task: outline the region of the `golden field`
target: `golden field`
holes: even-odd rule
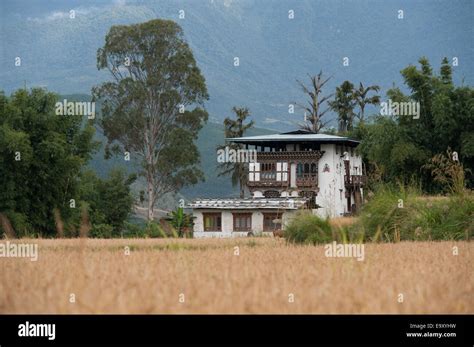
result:
[[[39,259],[35,263],[26,258],[0,258],[0,313],[474,313],[474,288],[473,265],[474,244],[469,242],[404,242],[396,244],[365,244],[365,261],[348,258],[326,258],[323,246],[301,246],[289,245],[281,238],[245,238],[204,240],[182,239],[125,239],[103,240],[94,239],[14,240],[9,241],[39,243]],[[453,246],[457,246],[459,255],[453,255]],[[403,303],[398,302],[399,294],[403,294]],[[75,302],[70,302],[71,294],[75,294]],[[125,247],[130,247],[130,254],[126,255]]]

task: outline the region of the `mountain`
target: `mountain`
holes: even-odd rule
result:
[[[201,160],[201,167],[205,175],[205,182],[196,185],[182,190],[180,193],[187,198],[192,198],[199,197],[203,198],[208,197],[239,197],[239,192],[238,187],[232,187],[230,176],[218,176],[217,161],[217,146],[225,143],[224,138],[224,128],[222,124],[208,122],[200,132],[199,137],[196,144],[199,149]],[[246,132],[246,136],[262,135],[276,133],[272,130],[260,128],[251,128]]]
[[[302,119],[301,112],[288,114],[288,104],[294,101],[304,102],[304,98],[295,80],[308,81],[307,74],[316,74],[322,69],[325,74],[334,77],[327,86],[328,93],[345,80],[381,85],[383,94],[393,83],[403,86],[399,71],[409,64],[415,64],[420,56],[427,56],[436,71],[443,57],[457,58],[460,64],[454,67],[455,82],[472,85],[474,78],[474,47],[468,44],[474,36],[474,2],[470,0],[444,1],[391,0],[385,1],[368,0],[352,1],[322,0],[252,0],[115,1],[5,0],[0,2],[0,88],[8,93],[22,86],[43,86],[60,94],[90,93],[91,87],[108,79],[109,75],[96,69],[96,51],[103,45],[105,35],[112,25],[136,23],[156,18],[173,19],[181,25],[207,82],[210,98],[207,105],[211,120],[219,122],[229,114],[232,106],[248,106],[253,114],[258,126],[283,130],[294,128],[294,123]],[[15,57],[21,57],[21,66],[15,66]],[[343,57],[349,58],[349,66],[343,66]],[[240,66],[234,66],[235,57],[239,58]],[[295,18],[288,18],[291,10]]]

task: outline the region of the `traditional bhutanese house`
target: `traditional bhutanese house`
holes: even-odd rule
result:
[[[363,199],[363,188],[366,183],[362,160],[355,149],[360,142],[345,137],[322,134],[316,134],[300,130],[286,133],[226,139],[230,142],[241,144],[245,150],[256,151],[256,160],[247,164],[248,176],[247,186],[252,196],[246,199],[203,199],[194,201],[188,206],[193,209],[194,221],[194,237],[227,237],[263,234],[282,230],[298,209],[308,209],[320,217],[334,217],[353,214],[361,207]]]

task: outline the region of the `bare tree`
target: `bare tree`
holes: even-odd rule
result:
[[[322,109],[322,105],[327,102],[334,95],[333,93],[326,96],[321,95],[323,87],[333,76],[323,79],[323,74],[321,70],[318,75],[314,76],[309,75],[311,82],[311,86],[309,87],[297,79],[297,82],[305,94],[309,97],[306,104],[294,103],[301,109],[305,111],[305,122],[300,124],[301,129],[310,131],[314,133],[319,133],[321,130],[328,122],[323,122],[322,118],[330,109],[329,107],[323,110]]]

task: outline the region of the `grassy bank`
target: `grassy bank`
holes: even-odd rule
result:
[[[345,242],[383,242],[449,240],[471,240],[474,233],[474,195],[470,192],[445,196],[423,196],[415,187],[408,187],[392,188],[384,186],[378,189],[363,208],[358,218],[345,222],[340,219],[333,221],[321,219],[308,213],[302,213],[289,224],[285,232],[285,237],[288,241],[298,243],[323,243],[332,241]]]

